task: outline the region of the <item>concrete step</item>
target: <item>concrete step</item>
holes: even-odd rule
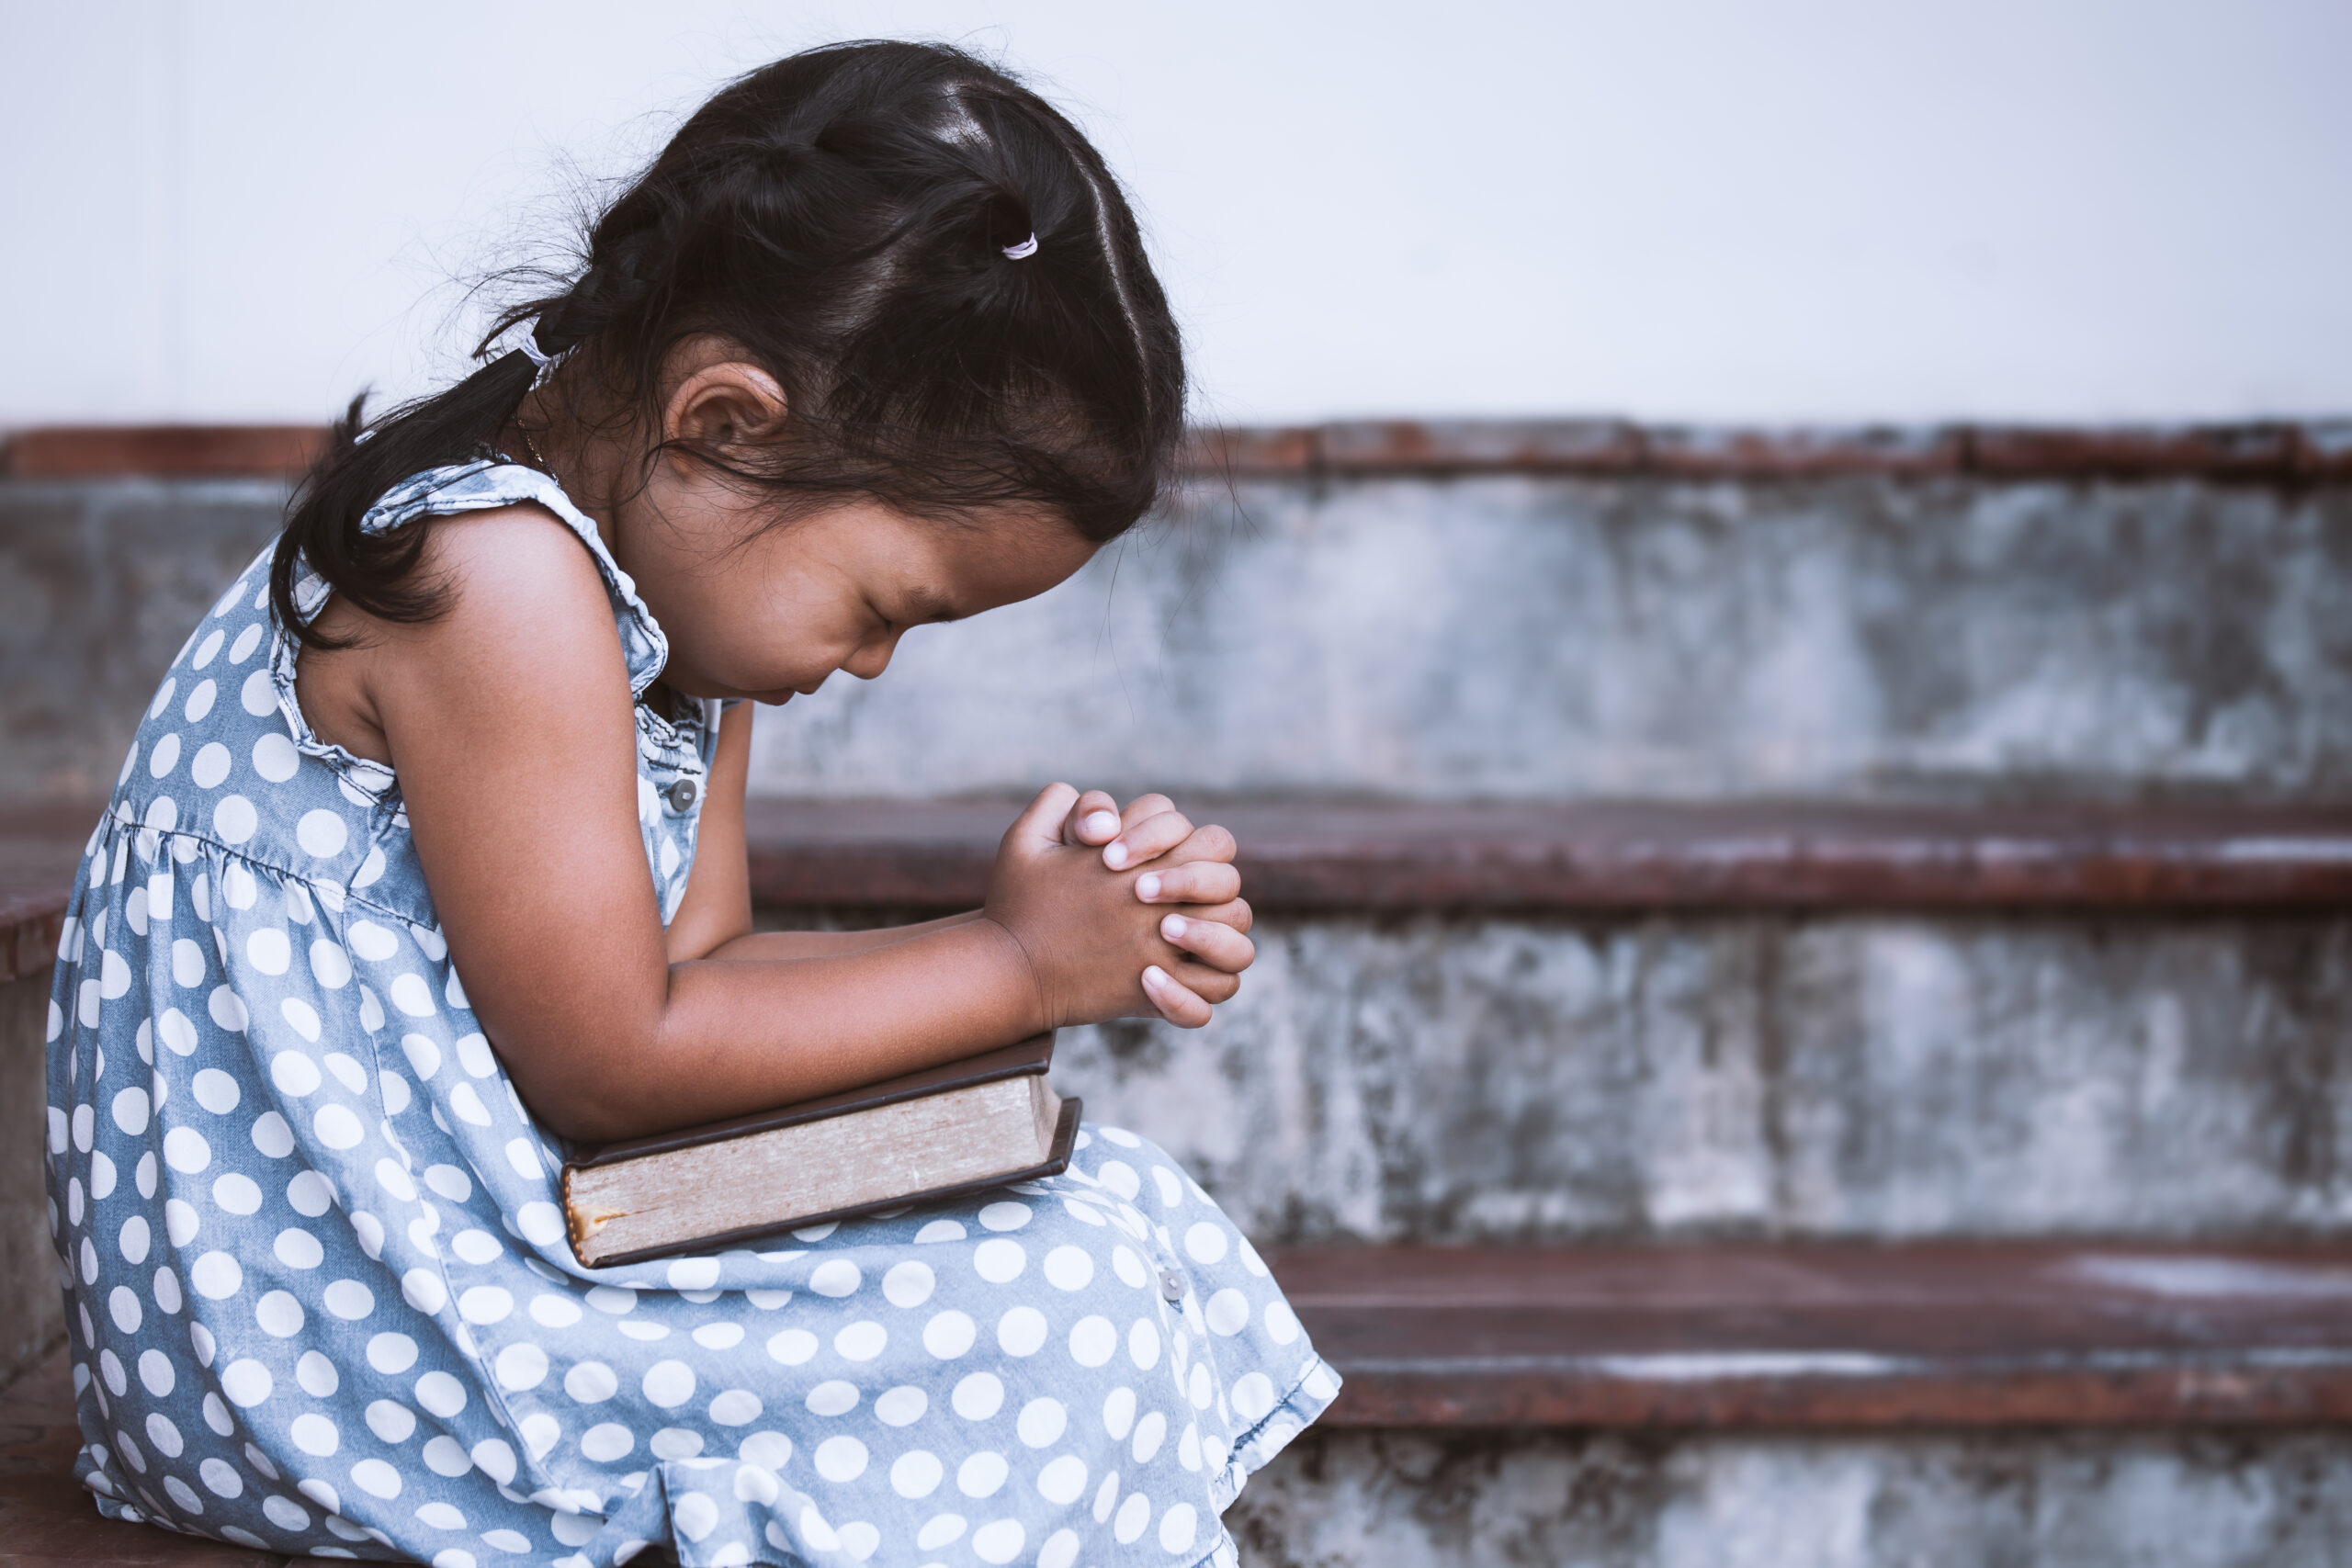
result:
[[[1781,1429],[2054,1426],[2301,1426],[2352,1420],[2352,1248],[1942,1242],[1903,1246],[1720,1244],[1641,1247],[1336,1247],[1274,1252],[1268,1260],[1321,1353],[1346,1377],[1346,1391],[1325,1418],[1335,1427],[1758,1427]]]
[[[2352,807],[2057,804],[1909,807],[1829,802],[1496,804],[1187,800],[1179,803],[1195,820],[1226,825],[1238,840],[1247,897],[1261,911],[1371,914],[1755,909],[2299,910],[2352,908]],[[773,907],[960,910],[981,902],[999,840],[1022,801],[797,801],[765,798],[746,803],[753,897]]]
[[[893,671],[762,716],[754,849],[765,919],[853,924],[972,902],[1005,808],[932,797],[1022,794],[1050,776],[1208,800],[1244,835],[1262,953],[1243,996],[1205,1035],[1129,1022],[1066,1035],[1056,1073],[1096,1114],[1160,1139],[1268,1246],[1350,1390],[1229,1516],[1252,1563],[1774,1568],[1957,1562],[2339,1568],[2352,1520],[2340,1298],[2352,1219],[2352,928],[2340,807],[2352,795],[2352,444],[2344,430],[1740,432],[1480,423],[1230,434],[1160,520],[1039,602],[910,637]],[[103,795],[162,667],[223,582],[273,534],[303,432],[17,439],[0,470],[0,803]],[[0,1066],[27,1116],[0,1144],[10,1356],[56,1337],[34,1120],[49,947],[87,810],[0,845]],[[70,1483],[62,1362],[0,1398],[0,1559],[224,1564],[256,1555],[99,1521]]]
[[[1094,1116],[1145,1130],[1187,1164],[1252,1234],[1274,1241],[1516,1242],[1731,1236],[2352,1236],[2352,919],[2332,911],[2262,917],[1941,913],[1268,917],[1243,992],[1199,1035],[1136,1021],[1066,1032],[1056,1068]]]
[[[2256,1249],[1943,1247],[1918,1248],[1710,1247],[1637,1251],[1354,1248],[1272,1255],[1269,1262],[1347,1386],[1325,1420],[1251,1484],[1227,1520],[1257,1564],[1490,1564],[1567,1562],[1656,1568],[2018,1561],[2098,1567],[2146,1563],[2331,1565],[2352,1521],[2352,1438],[2340,1424],[2352,1411],[2352,1257]],[[0,1393],[0,1557],[25,1566],[104,1562],[153,1568],[265,1568],[288,1560],[99,1517],[69,1472],[77,1437],[62,1351]]]
[[[1167,1144],[1261,1240],[1455,1243],[1714,1236],[1883,1238],[2119,1235],[2186,1238],[2352,1235],[2352,924],[2342,892],[2343,830],[2311,812],[1984,814],[1975,838],[1968,816],[1806,813],[1770,828],[1762,814],[1664,814],[1680,831],[1585,833],[1608,816],[1237,806],[1229,816],[1253,851],[1261,955],[1241,995],[1200,1035],[1139,1021],[1066,1032],[1056,1073],[1102,1119],[1130,1123]],[[762,887],[801,902],[763,911],[770,924],[858,924],[976,903],[1007,805],[760,808],[753,842]],[[82,832],[33,841],[51,856],[46,919],[54,922]],[[26,938],[31,977],[46,973],[42,943]],[[1781,871],[1799,896],[1774,907]]]
[[[303,1560],[184,1535],[153,1526],[103,1519],[71,1472],[82,1438],[74,1416],[68,1359],[62,1345],[0,1390],[0,1561],[14,1568],[278,1568]]]
[[[1201,1035],[1139,1021],[1066,1032],[1056,1068],[1098,1116],[1147,1130],[1195,1169],[1253,1234],[1272,1241],[1469,1242],[1712,1236],[2352,1235],[2352,1122],[2338,1086],[2352,1079],[2352,933],[2343,817],[2300,810],[2044,807],[1915,810],[1812,806],[1485,807],[1221,802],[1201,811],[1235,828],[1260,915],[1260,957],[1240,997]],[[757,803],[751,818],[755,884],[771,924],[858,924],[976,904],[1010,803]]]
[[[1487,469],[1246,478],[1187,491],[1163,520],[1035,602],[908,637],[888,679],[831,684],[767,723],[753,764],[760,792],[818,798],[1013,791],[1046,778],[1243,795],[1469,799],[1837,797],[1883,799],[2344,797],[2352,784],[2351,487],[2269,488],[2186,479],[2004,479],[1977,473],[1702,479],[1635,469],[1618,475]]]
[[[1250,1568],[1934,1568],[1947,1564],[2039,1568],[2341,1568],[2352,1532],[2352,1443],[2340,1427],[2292,1429],[2064,1428],[1820,1433],[1543,1429],[1328,1429],[1317,1427],[1254,1480],[1225,1518]]]
[[[1820,797],[1934,800],[2045,796],[2346,799],[2352,786],[2352,484],[2340,430],[2273,426],[2235,432],[1666,432],[1614,426],[1470,425],[1238,434],[1157,520],[1039,601],[910,637],[887,681],[840,682],[768,720],[754,767],[760,793],[812,797],[928,796],[1023,791],[1049,778],[1250,795],[1469,799]],[[53,434],[18,438],[13,477],[0,478],[0,799],[80,797],[102,790],[159,671],[221,582],[276,531],[284,479],[228,477],[236,465],[184,434],[93,456]],[[283,463],[286,433],[245,433],[248,470]]]

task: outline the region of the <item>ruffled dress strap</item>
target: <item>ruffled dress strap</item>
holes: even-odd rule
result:
[[[528,502],[543,506],[573,530],[589,552],[605,584],[621,636],[634,696],[639,696],[661,673],[669,659],[666,637],[636,590],[635,583],[608,551],[595,523],[578,508],[553,478],[535,469],[496,457],[423,471],[390,490],[361,517],[361,529],[369,534],[387,534],[419,517],[457,514]],[[304,565],[296,581],[295,607],[306,620],[318,613],[329,594],[328,585]]]

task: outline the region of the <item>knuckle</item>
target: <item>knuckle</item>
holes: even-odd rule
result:
[[[1202,859],[1218,862],[1230,861],[1238,852],[1238,843],[1229,830],[1220,825],[1212,823],[1193,829],[1193,841]]]
[[[1216,874],[1217,868],[1203,867],[1193,873],[1187,879],[1184,886],[1192,901],[1204,905],[1222,905],[1230,901],[1237,889],[1231,879]]]

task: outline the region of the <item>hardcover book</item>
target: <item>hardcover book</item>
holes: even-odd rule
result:
[[[1057,1174],[1068,1166],[1080,1119],[1080,1101],[1057,1096],[1046,1081],[1054,1041],[1050,1032],[1015,1044],[882,1082],[721,1122],[607,1145],[566,1162],[561,1182],[571,1244],[582,1265],[594,1268],[739,1246],[783,1231]]]

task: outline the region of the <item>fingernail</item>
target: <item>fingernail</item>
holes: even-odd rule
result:
[[[1116,834],[1120,828],[1120,820],[1114,813],[1099,811],[1085,818],[1082,826],[1085,831],[1094,834]]]
[[[1148,901],[1158,897],[1161,889],[1162,882],[1159,874],[1148,874],[1138,879],[1136,887],[1139,898]]]
[[[1171,913],[1163,919],[1160,929],[1164,937],[1172,942],[1182,940],[1187,929],[1187,921],[1181,916]]]
[[[1115,840],[1104,848],[1103,857],[1107,865],[1114,870],[1122,869],[1128,861],[1128,848],[1123,842]]]
[[[1159,965],[1148,965],[1142,973],[1142,978],[1146,984],[1156,987],[1163,987],[1169,983],[1169,976]]]

